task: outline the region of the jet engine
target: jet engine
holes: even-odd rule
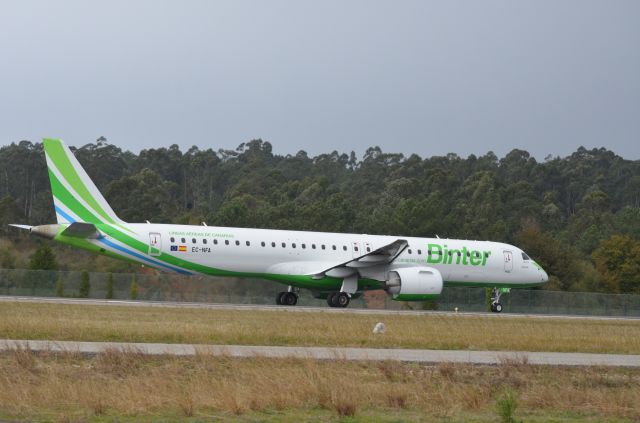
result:
[[[393,300],[404,301],[423,301],[435,298],[442,292],[443,286],[443,279],[441,274],[437,269],[429,267],[407,267],[403,268],[399,268],[389,271],[386,283],[386,290],[391,295]]]

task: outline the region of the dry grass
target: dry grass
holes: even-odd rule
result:
[[[517,400],[516,416],[536,416],[573,415],[577,421],[588,418],[598,421],[606,419],[640,419],[640,370],[597,368],[559,368],[521,364],[504,364],[497,366],[474,366],[447,364],[429,366],[395,363],[358,363],[342,361],[330,362],[305,359],[235,359],[202,355],[194,357],[150,357],[134,352],[107,351],[94,357],[63,354],[36,354],[20,349],[0,355],[0,417],[68,421],[107,418],[119,420],[130,418],[135,420],[171,416],[169,420],[184,418],[268,416],[290,415],[307,416],[320,412],[330,419],[347,416],[398,416],[411,421],[413,416],[440,418],[487,420],[496,420],[496,405],[505,391],[512,392]]]
[[[284,311],[239,311],[145,307],[98,306],[17,303],[0,303],[0,338],[66,340],[261,345],[344,346],[383,348],[401,348],[593,352],[640,354],[640,321],[620,320],[553,319],[431,315],[369,315],[326,313],[296,313]],[[387,333],[374,335],[372,330],[377,321],[385,321]]]

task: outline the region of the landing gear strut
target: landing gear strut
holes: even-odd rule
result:
[[[498,313],[502,312],[503,308],[502,303],[501,305],[500,300],[502,293],[507,292],[508,292],[508,289],[504,290],[500,288],[493,288],[492,290],[491,303],[491,311],[497,313]]]
[[[330,307],[344,308],[348,306],[350,302],[350,297],[348,293],[344,292],[336,292],[330,293],[327,298],[327,302]]]
[[[289,287],[289,291],[279,292],[276,297],[276,305],[296,306],[298,299],[298,295],[294,287]]]

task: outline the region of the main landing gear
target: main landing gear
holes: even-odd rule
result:
[[[510,292],[508,288],[503,289],[501,288],[493,288],[492,290],[491,303],[491,311],[497,313],[498,313],[502,312],[503,308],[502,304],[500,302],[500,298],[502,294],[503,293]]]
[[[295,306],[298,301],[298,295],[296,289],[290,286],[288,291],[279,292],[276,297],[276,304],[278,305]]]
[[[336,292],[329,293],[327,298],[327,302],[330,307],[342,308],[346,308],[350,302],[351,296],[357,292],[358,286],[358,273],[353,273],[343,279],[342,285],[340,291]]]
[[[344,292],[332,292],[327,297],[327,302],[330,307],[345,308],[349,305],[350,301],[350,297],[348,293]]]

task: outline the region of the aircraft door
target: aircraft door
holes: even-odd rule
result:
[[[364,254],[363,253],[360,248],[360,243],[358,242],[352,242],[352,257],[355,258],[360,256]]]
[[[504,268],[505,272],[510,273],[513,269],[513,256],[512,251],[506,250],[503,251],[504,255]]]
[[[161,253],[161,234],[159,233],[149,233],[149,249],[148,254],[152,256],[159,256]]]

